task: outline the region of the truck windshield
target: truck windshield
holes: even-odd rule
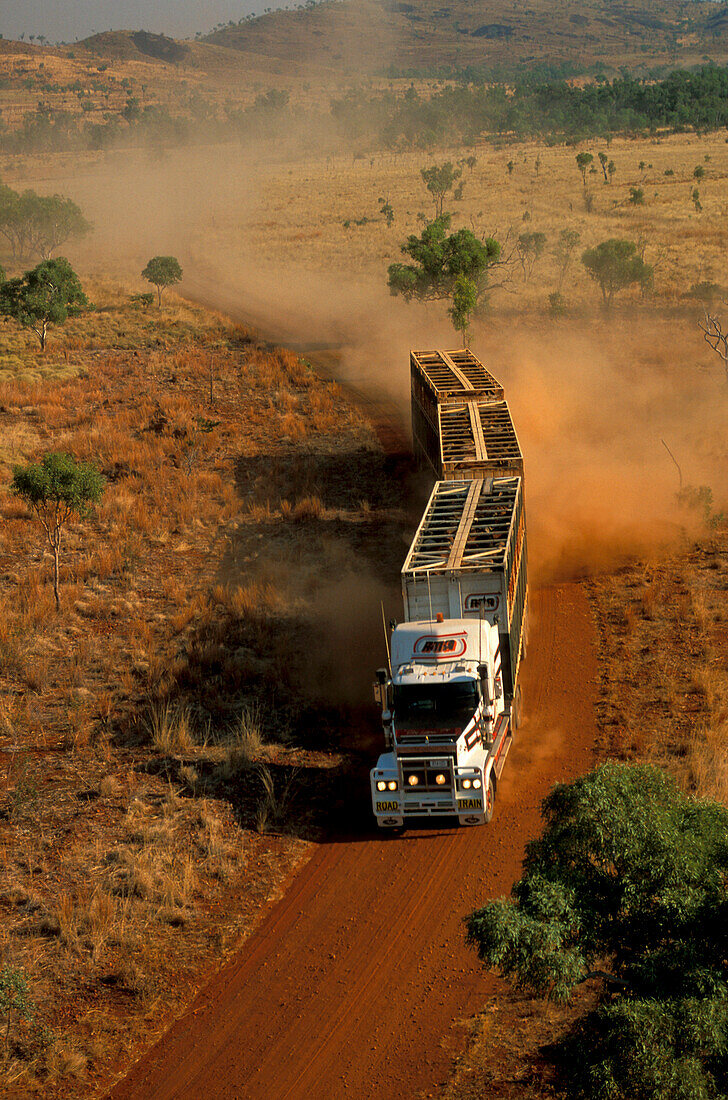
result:
[[[435,685],[414,685],[394,686],[394,713],[399,720],[412,722],[424,718],[428,720],[465,720],[472,716],[479,702],[477,685],[475,681]]]

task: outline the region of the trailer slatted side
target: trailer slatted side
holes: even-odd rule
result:
[[[438,412],[440,429],[437,451],[428,451],[427,457],[438,479],[457,480],[468,477],[503,476],[523,476],[523,457],[507,402],[488,403],[472,400],[439,406]],[[438,461],[432,462],[431,455],[437,455]]]
[[[502,400],[504,395],[502,386],[469,349],[459,349],[450,351],[411,351],[411,367],[413,382],[416,378],[429,389],[436,400],[451,397],[475,396],[493,400]]]
[[[437,568],[480,570],[484,568],[505,567],[506,553],[517,497],[520,493],[520,478],[508,478],[437,483],[403,568],[403,572]]]
[[[527,551],[522,479],[518,477],[467,480],[436,483],[402,570],[404,604],[408,621],[431,618],[438,612],[453,619],[481,614],[486,608],[498,613],[505,692],[513,695],[521,656],[527,588]]]

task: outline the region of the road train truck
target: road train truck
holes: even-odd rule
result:
[[[521,694],[518,678],[524,650],[528,612],[527,553],[522,477],[488,477],[436,483],[402,570],[404,621],[392,627],[388,646],[389,668],[378,670],[375,696],[382,709],[385,750],[371,771],[372,806],[378,826],[401,827],[410,819],[456,817],[462,825],[476,825],[491,820],[498,783],[519,722]]]

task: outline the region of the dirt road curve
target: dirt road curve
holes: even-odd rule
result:
[[[197,998],[190,1010],[113,1091],[114,1100],[162,1100],[166,1098],[260,1100],[404,1100],[432,1092],[444,1079],[465,1035],[456,1021],[478,1009],[497,987],[463,943],[462,917],[478,903],[506,892],[518,874],[525,842],[539,831],[539,803],[554,781],[572,778],[589,767],[593,753],[596,665],[589,608],[580,585],[563,585],[534,593],[530,652],[523,668],[528,716],[504,772],[492,825],[468,830],[411,831],[395,839],[368,834],[322,845],[242,950]]]

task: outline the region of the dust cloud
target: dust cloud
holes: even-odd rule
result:
[[[664,439],[681,465],[685,483],[710,485],[719,507],[728,493],[721,440],[726,436],[726,403],[718,372],[699,371],[695,364],[705,356],[697,331],[686,316],[662,320],[648,309],[620,321],[556,322],[546,317],[519,317],[511,306],[506,320],[495,314],[475,331],[473,349],[504,384],[525,458],[532,579],[557,580],[609,568],[634,555],[651,554],[676,541],[698,517],[677,507],[678,473],[660,440]],[[72,176],[44,177],[42,190],[60,190],[76,199],[97,228],[92,238],[73,252],[89,271],[135,278],[151,254],[179,255],[187,275],[181,291],[259,330],[260,335],[312,355],[328,348],[334,372],[344,381],[391,403],[404,423],[409,423],[409,348],[458,344],[441,306],[407,305],[387,293],[384,265],[379,273],[308,271],[298,262],[294,243],[285,269],[242,244],[240,227],[259,219],[267,172],[287,171],[285,162],[263,163],[270,151],[217,146],[171,151],[161,159],[146,152],[110,154]]]

